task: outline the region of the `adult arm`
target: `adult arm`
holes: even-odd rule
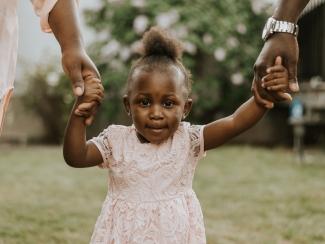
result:
[[[77,5],[75,0],[58,0],[49,15],[49,24],[56,38],[60,45],[62,54],[62,65],[65,72],[69,77],[71,79],[73,88],[75,95],[80,96],[83,94],[84,88],[84,80],[88,77],[93,77],[100,78],[97,68],[87,54],[85,50],[80,28],[79,20],[77,12]]]
[[[297,92],[299,89],[297,78],[297,66],[299,54],[299,49],[296,37],[294,35],[285,33],[274,33],[265,43],[254,65],[254,81],[252,87],[252,91],[259,94],[257,101],[260,104],[267,107],[272,107],[273,105],[272,101],[290,100],[290,97],[284,92],[271,93],[273,96],[269,96],[261,86],[261,79],[266,73],[266,69],[272,65],[277,55],[283,57],[283,62],[289,73],[289,92]],[[310,0],[279,0],[272,17],[278,20],[283,20],[296,23],[298,20],[300,14],[309,1]]]

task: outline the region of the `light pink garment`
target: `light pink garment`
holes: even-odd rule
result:
[[[98,148],[104,160],[102,166],[109,169],[109,190],[94,228],[90,243],[95,244],[141,244],[146,243],[169,244],[202,244],[206,243],[204,224],[200,204],[192,188],[193,177],[198,160],[204,156],[203,133],[203,127],[183,122],[173,136],[160,145],[139,142],[134,125],[129,127],[116,125],[111,125],[97,137],[91,140]]]
[[[4,115],[9,104],[9,101],[13,91],[13,87],[15,75],[17,57],[18,41],[18,31],[17,8],[18,0],[0,0],[0,135],[3,125]],[[57,0],[32,0],[36,13],[40,16],[41,27],[43,31],[47,32],[51,32],[48,22],[48,15],[54,6]]]

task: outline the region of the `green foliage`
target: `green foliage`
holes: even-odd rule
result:
[[[53,65],[43,65],[38,66],[30,73],[26,75],[27,83],[28,84],[23,98],[22,98],[27,109],[33,110],[42,121],[45,127],[46,133],[44,140],[49,143],[60,143],[62,140],[64,131],[74,99],[71,89],[70,81],[68,81],[65,75],[58,71],[58,68]]]
[[[102,0],[98,8],[87,10],[85,14],[87,23],[96,33],[96,39],[88,49],[101,74],[105,90],[105,99],[96,117],[96,124],[90,128],[90,136],[97,134],[98,128],[102,128],[109,123],[122,123],[127,119],[123,108],[122,101],[126,79],[131,65],[138,56],[136,50],[144,31],[157,24],[167,28],[174,35],[184,42],[184,53],[183,60],[186,67],[192,71],[194,81],[192,97],[195,103],[189,120],[196,123],[203,123],[230,113],[250,95],[250,85],[253,75],[253,65],[261,47],[260,33],[265,20],[264,14],[254,14],[250,0],[237,1],[233,0],[224,1],[208,0],[168,0],[160,1],[138,0]],[[71,88],[71,83],[65,75],[58,71],[58,67],[51,64],[41,64],[35,70],[26,76],[28,87],[24,98],[26,106],[36,112],[42,120],[47,132],[46,141],[56,143],[61,142],[65,126],[74,100]]]
[[[195,105],[192,114],[192,120],[199,122],[209,121],[218,113],[224,114],[232,111],[250,95],[250,85],[253,75],[253,65],[261,47],[260,33],[265,19],[264,14],[253,13],[251,0],[236,1],[232,0],[225,1],[207,0],[203,1],[197,0],[175,0],[153,1],[139,0],[125,1],[112,1],[102,0],[100,6],[95,10],[87,10],[85,14],[88,25],[98,33],[98,39],[91,45],[91,50],[99,67],[108,96],[108,103],[103,105],[106,109],[110,118],[116,117],[119,112],[125,112],[121,108],[120,98],[130,66],[137,56],[134,49],[137,43],[141,38],[144,31],[157,24],[167,28],[173,34],[184,42],[185,50],[183,59],[184,63],[192,72],[194,81],[193,88],[193,94]]]

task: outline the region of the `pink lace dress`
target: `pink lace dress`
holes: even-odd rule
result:
[[[183,122],[173,136],[163,143],[159,145],[147,143],[142,143],[138,140],[134,126],[111,125],[97,137],[91,140],[98,148],[102,155],[104,161],[102,166],[109,169],[109,190],[94,228],[90,243],[95,244],[143,244],[147,243],[168,244],[199,244],[206,243],[204,224],[200,204],[192,188],[193,177],[198,160],[204,156],[203,145],[203,127]]]

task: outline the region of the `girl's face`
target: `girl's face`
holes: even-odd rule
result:
[[[167,72],[157,71],[145,71],[140,68],[134,71],[128,94],[124,96],[124,105],[132,117],[133,122],[138,134],[138,138],[143,142],[148,142],[156,144],[159,144],[172,136],[177,129],[181,120],[189,113],[193,101],[187,97],[187,91],[184,82],[184,75],[175,67],[170,67]]]

